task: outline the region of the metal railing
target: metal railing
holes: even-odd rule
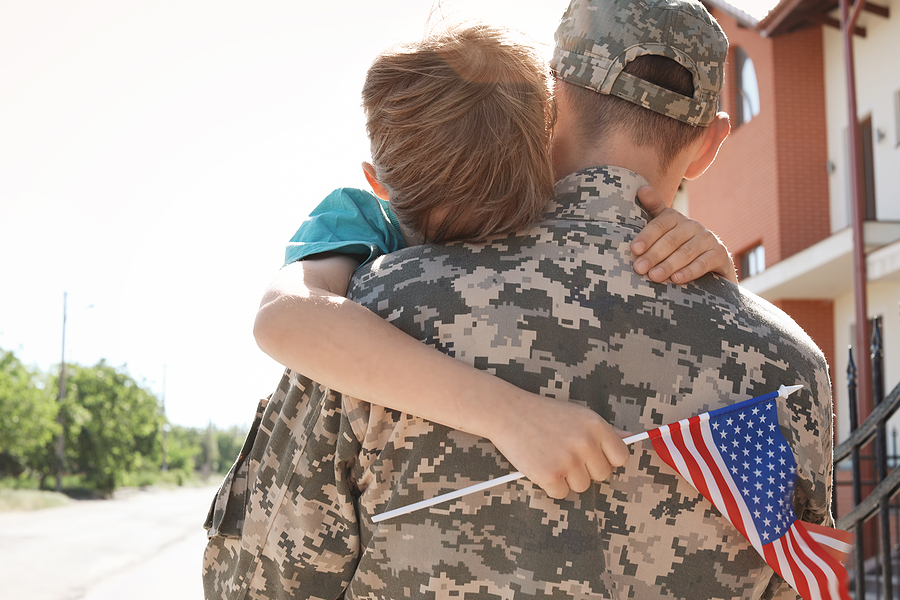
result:
[[[856,533],[856,540],[852,564],[848,565],[851,576],[851,591],[857,600],[864,600],[868,592],[875,592],[875,598],[894,600],[894,573],[900,573],[900,566],[895,548],[900,542],[900,506],[894,498],[900,488],[900,470],[898,466],[895,429],[893,455],[888,455],[887,446],[886,421],[900,408],[900,384],[885,397],[884,392],[883,348],[881,332],[881,320],[878,316],[872,323],[871,352],[874,408],[862,424],[858,422],[858,410],[856,368],[851,348],[847,376],[848,380],[850,436],[834,449],[834,467],[850,458],[852,473],[852,510],[837,520],[837,528]],[[840,484],[835,482],[835,510],[837,510],[837,488]]]

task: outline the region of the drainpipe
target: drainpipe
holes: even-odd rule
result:
[[[867,299],[867,277],[864,234],[865,209],[860,191],[861,174],[860,169],[862,147],[858,121],[853,46],[853,34],[857,20],[866,0],[856,0],[852,7],[847,5],[849,0],[839,0],[845,64],[848,105],[848,127],[850,147],[850,162],[849,166],[854,260],[854,280],[856,325],[857,387],[859,400],[860,422],[873,411],[871,366],[869,358],[869,345]]]

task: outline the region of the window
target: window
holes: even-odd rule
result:
[[[863,214],[864,220],[871,221],[877,220],[877,215],[875,193],[875,186],[873,132],[871,114],[857,124],[860,145],[859,154],[856,158],[857,166],[859,199],[863,206]],[[844,132],[844,153],[847,164],[845,173],[846,215],[847,223],[852,223],[853,217],[853,204],[851,198],[852,187],[850,163],[854,159],[851,154],[850,128],[846,128]]]
[[[860,200],[865,203],[865,220],[876,220],[874,160],[873,132],[871,116],[859,123],[861,148],[859,169],[860,179]]]
[[[763,272],[766,266],[765,261],[765,253],[763,245],[760,244],[739,255],[739,260],[740,278],[745,278],[754,276]]]
[[[760,113],[760,100],[757,79],[753,62],[743,49],[739,47],[734,50],[736,82],[736,104],[735,127],[748,122]]]

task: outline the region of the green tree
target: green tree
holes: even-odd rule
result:
[[[161,457],[161,435],[163,419],[157,398],[139,385],[122,369],[113,368],[102,360],[92,367],[69,365],[66,398],[62,407],[66,441],[65,446],[67,469],[84,475],[86,482],[99,493],[108,494],[115,490],[123,475],[151,464],[158,468]]]
[[[196,429],[173,425],[168,433],[167,440],[167,462],[169,471],[180,470],[188,474],[193,472],[197,467],[197,462],[202,452],[200,435]]]
[[[232,426],[226,429],[217,431],[216,440],[218,447],[218,452],[219,458],[218,465],[214,465],[214,471],[225,473],[228,471],[240,452],[247,434],[247,427]]]
[[[173,425],[168,432],[167,441],[167,462],[169,471],[181,471],[187,474],[196,470],[203,477],[216,473],[223,474],[227,472],[238,455],[243,444],[247,427],[233,426],[222,430],[210,423],[206,428],[196,428]]]
[[[0,436],[0,476],[17,476],[26,470],[41,472],[46,448],[60,428],[56,420],[58,409],[55,394],[47,389],[47,377],[39,371],[30,369],[21,363],[11,351],[0,350]]]

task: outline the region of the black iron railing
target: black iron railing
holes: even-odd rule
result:
[[[847,376],[848,380],[850,436],[835,448],[834,457],[835,468],[849,457],[852,479],[845,484],[834,485],[852,485],[852,510],[837,520],[837,528],[855,532],[856,540],[852,564],[848,565],[851,576],[851,590],[857,600],[864,600],[867,592],[879,599],[894,599],[894,573],[900,573],[896,548],[900,541],[900,507],[895,498],[900,486],[895,429],[893,452],[889,456],[887,446],[886,423],[900,406],[900,384],[885,398],[883,379],[883,350],[880,317],[873,320],[871,352],[873,384],[873,409],[860,425],[858,415],[856,369],[851,348]]]

